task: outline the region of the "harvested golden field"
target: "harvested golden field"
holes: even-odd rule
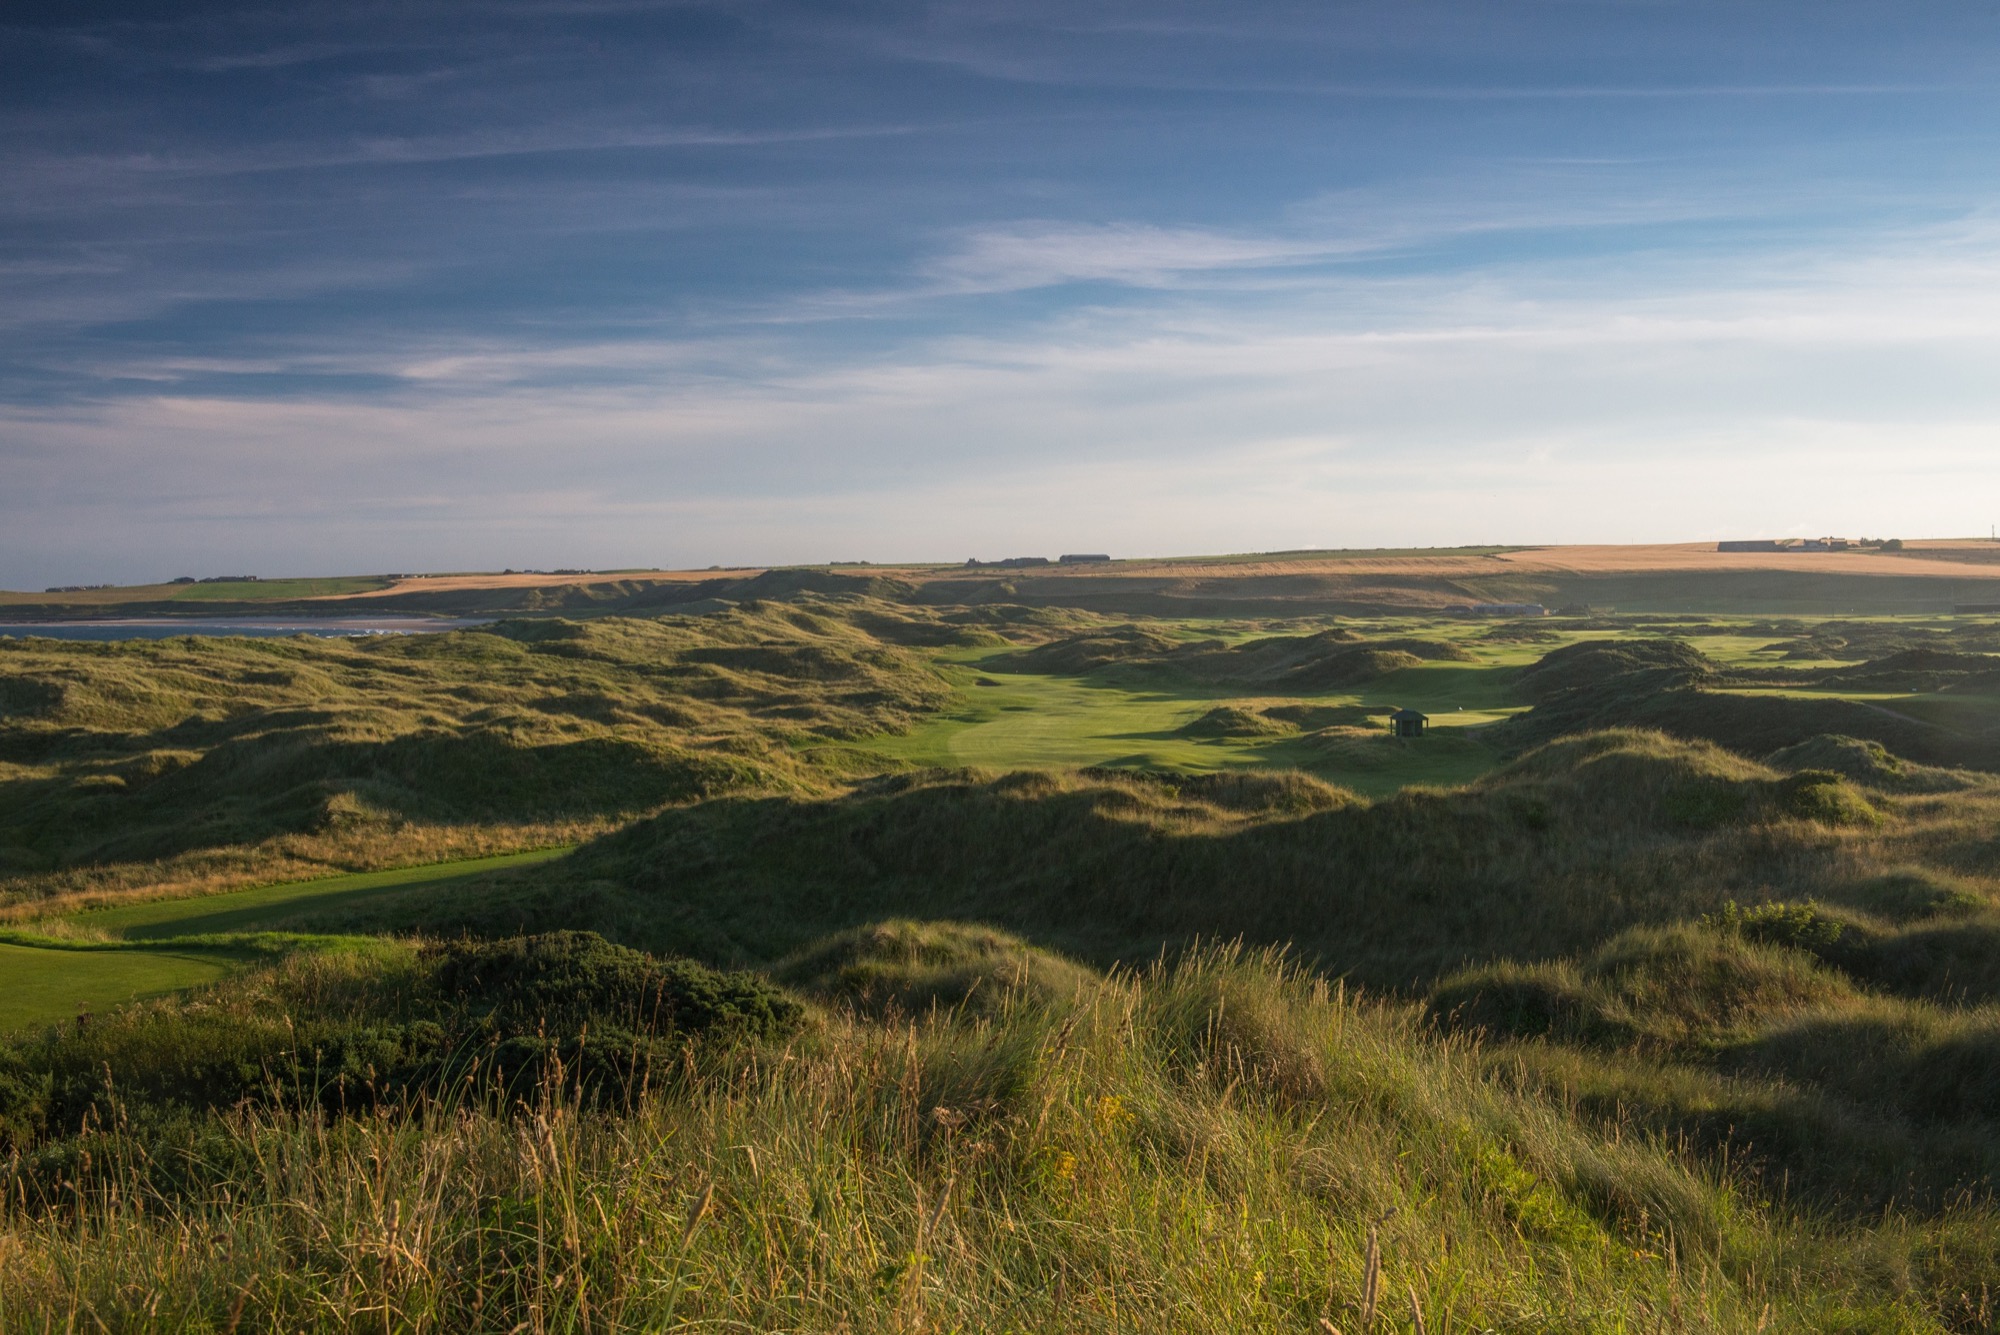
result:
[[[1585,574],[1747,571],[1795,571],[1840,574],[1907,575],[1926,577],[2000,578],[2000,566],[1990,564],[2000,545],[1977,540],[1933,540],[1912,543],[1901,553],[1854,550],[1830,552],[1720,552],[1716,543],[1581,545],[1535,547],[1473,555],[1465,553],[1314,556],[1235,561],[1223,566],[1200,560],[1163,559],[1119,562],[1112,565],[1035,570],[1036,575],[1056,574],[1074,578],[1102,578],[1106,576],[1182,576],[1208,579],[1327,574],[1345,576],[1374,575],[1477,576],[1504,570]]]

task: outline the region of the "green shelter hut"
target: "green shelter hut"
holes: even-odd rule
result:
[[[1414,709],[1402,708],[1397,710],[1389,716],[1390,727],[1396,737],[1418,737],[1425,734],[1429,720],[1427,715]]]

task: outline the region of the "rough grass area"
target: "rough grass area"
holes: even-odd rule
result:
[[[845,1011],[723,1051],[704,1040],[608,1105],[553,1064],[511,1101],[476,1088],[443,1104],[386,1102],[359,1118],[288,1106],[284,1085],[230,1113],[179,1120],[117,1115],[161,1098],[190,1109],[206,1096],[172,1076],[193,1050],[104,1032],[41,1059],[53,1071],[125,1058],[154,1064],[128,1095],[76,1086],[90,1134],[15,1156],[0,1203],[9,1257],[0,1285],[10,1329],[104,1328],[465,1331],[669,1329],[1111,1331],[1382,1330],[1941,1332],[1985,1329],[2000,1219],[1979,1201],[1857,1218],[1784,1207],[1748,1165],[1692,1162],[1683,1141],[1584,1116],[1548,1077],[1499,1079],[1485,1053],[1434,1039],[1411,1012],[1365,1003],[1270,959],[1223,951],[1081,985],[1061,998],[1017,993],[989,1011],[944,1010],[882,1024]],[[406,957],[287,969],[239,991],[133,1018],[130,1031],[256,1032],[262,1016],[333,1017],[367,996],[419,994]]]
[[[15,896],[44,895],[134,879],[119,868],[147,868],[150,880],[202,879],[216,860],[363,867],[407,861],[428,843],[443,855],[498,851],[452,831],[507,830],[531,848],[671,803],[738,789],[816,789],[836,776],[800,757],[799,744],[899,729],[948,701],[952,690],[916,652],[893,641],[897,625],[916,638],[938,633],[936,617],[864,605],[753,606],[699,619],[504,622],[479,631],[346,642],[317,639],[199,639],[89,643],[0,639],[0,871]]]
[[[1630,926],[1688,919],[1768,898],[1866,898],[1871,879],[1914,864],[1946,869],[1961,859],[1991,876],[1987,821],[2000,811],[2000,791],[1989,785],[1939,800],[1866,795],[1833,773],[1783,774],[1714,747],[1640,733],[1610,733],[1556,742],[1459,791],[1413,790],[1373,802],[1303,775],[978,774],[934,772],[883,779],[836,798],[731,798],[661,813],[505,887],[470,886],[386,902],[380,914],[320,919],[321,925],[500,933],[580,925],[641,945],[727,963],[770,962],[824,934],[895,916],[981,920],[1100,963],[1137,962],[1197,935],[1290,946],[1326,970],[1401,988],[1496,954],[1551,958],[1587,949]]]
[[[1997,711],[1992,631],[1935,618],[1825,625],[1705,614],[1484,619],[1148,621],[1021,604],[1013,581],[964,576],[967,605],[922,604],[914,584],[782,570],[756,579],[789,599],[664,620],[528,621],[421,641],[0,645],[0,835],[17,933],[0,935],[0,988],[49,961],[120,961],[122,995],[177,991],[73,1021],[74,1000],[0,1046],[0,1330],[704,1331],[1991,1332],[2000,1327],[2000,780],[1985,766]],[[231,967],[220,981],[135,975],[173,957]],[[1380,726],[1385,705],[1424,708],[1433,732],[1400,740]],[[417,866],[574,842],[574,853]]]

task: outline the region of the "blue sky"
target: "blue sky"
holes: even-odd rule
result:
[[[1972,534],[2000,518],[2000,5],[1608,1],[1324,3],[359,3],[10,7],[0,46],[0,586],[224,573],[933,559],[1092,549],[1126,554],[1499,541],[1642,541],[1791,533]]]

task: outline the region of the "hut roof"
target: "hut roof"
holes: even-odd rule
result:
[[[1428,715],[1416,710],[1408,708],[1400,708],[1390,715],[1391,720],[1428,720]]]

